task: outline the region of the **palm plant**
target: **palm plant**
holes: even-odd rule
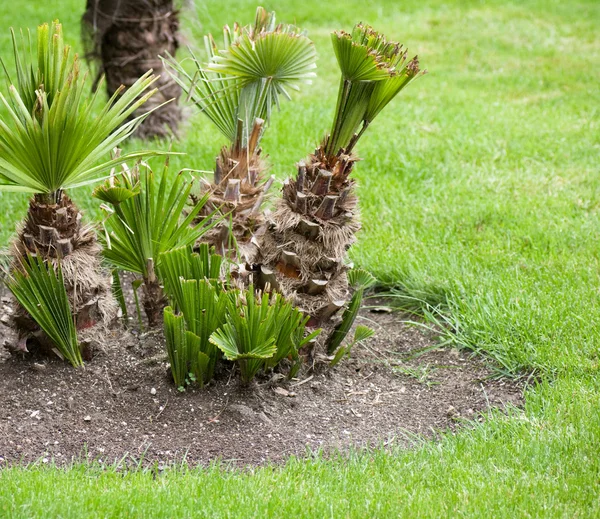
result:
[[[104,275],[99,262],[100,249],[91,226],[82,224],[82,214],[67,195],[64,190],[91,183],[122,161],[152,154],[148,152],[135,152],[120,158],[104,158],[133,132],[145,115],[127,120],[154,93],[148,89],[156,79],[149,72],[124,92],[124,86],[98,112],[94,108],[96,96],[87,95],[86,76],[81,74],[77,57],[70,58],[70,48],[64,44],[61,25],[56,22],[38,27],[35,57],[25,50],[33,47],[23,35],[21,44],[13,32],[16,79],[14,83],[3,64],[8,80],[8,99],[0,93],[0,101],[7,115],[0,116],[0,190],[32,193],[27,218],[18,230],[18,235],[13,244],[13,270],[20,270],[27,254],[36,254],[45,261],[60,263],[66,289],[79,329],[110,320],[115,312],[115,304],[110,292],[110,278]],[[28,314],[21,309],[16,323],[28,320]]]
[[[173,377],[177,387],[183,389],[187,381],[192,379],[202,386],[213,378],[217,360],[217,349],[209,340],[212,333],[225,323],[228,295],[223,284],[220,280],[222,256],[210,253],[207,244],[201,244],[199,252],[194,254],[190,247],[181,247],[161,254],[161,268],[170,305],[164,310],[164,321],[166,345]]]
[[[210,342],[216,345],[223,353],[227,360],[234,361],[239,365],[242,384],[248,384],[263,367],[275,367],[284,358],[291,356],[297,365],[293,368],[295,372],[299,363],[298,350],[318,335],[320,330],[313,331],[308,337],[304,337],[304,331],[308,320],[289,303],[278,294],[271,295],[265,292],[260,298],[256,298],[252,284],[247,291],[241,291],[234,297],[230,298],[227,310],[227,321],[211,335]]]
[[[44,262],[41,258],[28,255],[22,259],[22,268],[13,272],[9,277],[7,286],[19,303],[32,317],[39,325],[43,333],[39,335],[39,340],[45,342],[46,337],[51,342],[45,346],[55,351],[60,356],[66,359],[75,367],[83,366],[83,361],[71,309],[65,287],[61,268]]]
[[[180,390],[193,381],[202,386],[213,378],[222,353],[228,361],[236,362],[239,366],[243,384],[250,382],[260,369],[275,369],[286,359],[292,360],[289,376],[294,376],[300,366],[299,350],[315,339],[320,330],[305,334],[308,317],[304,315],[278,294],[263,294],[258,300],[251,285],[248,290],[233,289],[229,280],[223,280],[221,275],[225,261],[222,256],[210,252],[207,243],[199,245],[199,252],[193,253],[191,247],[181,247],[161,254],[161,269],[170,305],[164,310],[165,338],[173,379]]]
[[[182,116],[177,101],[181,92],[179,85],[164,73],[162,61],[159,57],[168,53],[174,56],[179,46],[179,13],[173,0],[87,0],[86,10],[82,18],[82,37],[86,47],[88,60],[98,63],[98,76],[93,88],[97,88],[98,79],[103,73],[106,77],[106,89],[110,98],[119,90],[121,85],[131,86],[151,68],[159,77],[157,84],[159,91],[149,102],[147,108],[157,108],[142,123],[135,132],[140,138],[167,137],[171,131],[176,132]],[[164,104],[173,98],[175,102]],[[139,115],[139,111],[133,115]]]
[[[250,253],[247,246],[263,224],[261,206],[274,179],[265,177],[266,164],[261,155],[260,141],[274,107],[279,105],[280,96],[290,99],[289,90],[298,90],[299,83],[309,83],[314,75],[316,55],[312,42],[296,28],[290,25],[276,24],[275,15],[259,7],[254,25],[243,27],[235,24],[233,30],[226,26],[223,31],[224,49],[220,51],[211,34],[204,38],[210,64],[204,67],[192,52],[195,73],[191,76],[182,64],[171,58],[167,61],[174,72],[173,76],[196,105],[228,140],[229,144],[222,149],[216,160],[213,181],[204,186],[203,191],[211,193],[210,202],[204,210],[209,212],[217,208],[231,215],[233,233],[243,253]],[[223,254],[229,247],[229,229],[223,224],[210,235],[210,242]]]
[[[208,194],[182,219],[182,214],[194,182],[193,178],[186,179],[183,170],[171,181],[169,177],[169,161],[167,157],[158,180],[148,164],[139,162],[131,170],[124,164],[122,173],[113,175],[102,185],[96,188],[94,196],[106,203],[102,206],[109,216],[105,221],[104,248],[104,256],[114,268],[131,272],[142,277],[144,293],[144,309],[151,327],[159,323],[166,301],[161,285],[160,262],[161,254],[174,248],[191,246],[204,234],[218,223],[219,219],[205,218],[193,224],[208,199]]]
[[[333,125],[331,131],[312,155],[298,164],[297,175],[284,183],[282,199],[278,200],[267,231],[261,238],[260,246],[262,266],[257,274],[257,284],[262,288],[270,287],[278,290],[312,317],[311,324],[325,326],[330,332],[335,324],[333,318],[344,305],[350,294],[345,256],[359,228],[355,181],[350,175],[358,158],[353,152],[355,145],[378,114],[400,91],[419,75],[418,58],[407,61],[407,52],[400,44],[389,41],[370,27],[358,23],[350,35],[342,31],[333,33],[332,38],[335,53],[342,73]],[[321,336],[327,339],[330,333]]]

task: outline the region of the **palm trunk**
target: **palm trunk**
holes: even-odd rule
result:
[[[101,60],[100,74],[105,74],[107,91],[110,97],[122,85],[129,87],[141,76],[151,68],[160,78],[156,85],[160,89],[133,117],[149,110],[171,99],[176,100],[152,112],[137,130],[137,136],[142,138],[165,137],[169,135],[169,129],[176,133],[181,117],[181,110],[177,103],[181,90],[164,69],[160,56],[175,55],[179,44],[178,38],[179,22],[173,0],[87,0],[87,8],[82,20],[85,33],[91,33],[92,42],[87,56]]]
[[[143,289],[144,291],[144,299],[143,303],[145,312],[148,320],[148,325],[151,329],[157,326],[163,321],[163,311],[167,304],[167,301],[162,287],[154,269],[154,261],[150,260],[147,266],[147,274],[144,279]]]
[[[105,326],[116,316],[117,306],[111,291],[111,276],[101,268],[100,258],[101,248],[97,242],[93,227],[82,225],[82,214],[68,196],[61,191],[50,195],[36,195],[31,199],[27,217],[18,232],[17,238],[13,244],[13,269],[19,269],[23,258],[28,254],[41,255],[44,260],[55,264],[60,263],[68,296],[78,330],[91,330],[98,326]],[[35,323],[22,308],[18,308],[14,319],[22,338],[35,337],[43,344],[43,335]],[[93,335],[93,331],[86,335]],[[84,341],[86,333],[82,336]]]
[[[217,208],[228,220],[217,226],[202,237],[201,241],[215,247],[216,251],[222,255],[234,255],[233,244],[229,233],[234,237],[242,259],[250,263],[254,261],[257,251],[252,239],[263,233],[265,222],[262,207],[274,178],[263,179],[268,166],[261,156],[261,149],[257,144],[263,128],[264,121],[256,119],[246,148],[238,142],[229,148],[224,147],[216,160],[213,182],[204,184],[203,193],[210,192],[210,197],[201,216],[205,217]]]
[[[272,288],[280,292],[312,318],[308,325],[324,328],[318,342],[325,343],[336,323],[335,317],[350,297],[347,277],[346,252],[355,241],[355,236],[360,227],[354,183],[349,174],[358,157],[342,154],[332,158],[325,156],[325,143],[304,162],[299,163],[297,176],[286,181],[283,188],[283,196],[277,203],[269,222],[268,229],[260,241],[260,265],[256,275],[255,284],[264,289]]]

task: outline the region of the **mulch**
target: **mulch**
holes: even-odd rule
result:
[[[62,464],[84,459],[110,463],[120,459],[166,464],[185,460],[191,464],[207,464],[217,459],[242,466],[285,461],[290,455],[305,456],[316,451],[328,453],[371,446],[392,445],[411,446],[415,436],[430,437],[473,420],[483,420],[488,408],[522,404],[523,386],[513,380],[489,378],[495,373],[481,358],[462,351],[436,347],[435,335],[405,323],[402,314],[362,310],[357,321],[375,328],[376,335],[335,368],[319,364],[313,369],[304,368],[295,380],[260,378],[250,387],[240,387],[236,373],[226,373],[206,387],[179,392],[170,380],[162,333],[141,333],[118,326],[103,341],[102,347],[84,369],[76,370],[57,358],[0,352],[0,465],[38,461]],[[0,342],[13,340],[10,329],[0,322]],[[0,310],[10,311],[10,302],[3,294]]]

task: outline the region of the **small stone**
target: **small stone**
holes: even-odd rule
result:
[[[91,416],[89,415],[85,415],[87,416],[84,416],[83,420],[88,422],[91,421]]]
[[[151,396],[152,395],[156,395],[157,393],[157,392],[156,388],[152,387],[150,391]]]
[[[290,396],[290,392],[285,389],[281,387],[276,387],[272,390],[278,395],[287,397]]]
[[[447,416],[449,417],[453,417],[459,414],[454,406],[449,406],[446,412]]]
[[[391,313],[395,310],[391,307],[387,306],[377,306],[370,309],[371,314],[372,313]]]
[[[40,419],[40,411],[38,410],[34,410],[30,415],[31,419],[32,418]]]
[[[37,371],[45,371],[46,369],[46,365],[42,363],[34,363],[33,365],[33,369]]]
[[[0,317],[0,322],[6,326],[10,326],[10,316],[9,316],[6,314],[5,314]]]

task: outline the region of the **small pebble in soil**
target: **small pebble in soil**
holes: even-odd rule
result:
[[[446,413],[448,417],[453,418],[459,416],[460,414],[453,405],[449,406]]]
[[[157,391],[156,388],[152,387],[150,391],[151,396],[152,395],[156,395]]]
[[[89,415],[85,415],[87,416],[84,416],[83,420],[86,421],[91,421],[91,416]]]

